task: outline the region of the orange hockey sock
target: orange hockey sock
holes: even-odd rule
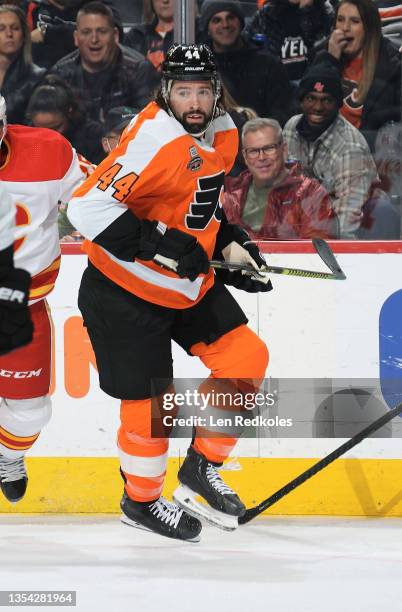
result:
[[[256,392],[264,376],[268,363],[268,350],[264,342],[249,328],[245,325],[241,325],[209,345],[198,343],[191,348],[191,352],[200,358],[203,363],[211,370],[211,377],[208,383],[213,383],[213,379],[229,379],[233,381],[236,389],[241,392]],[[237,438],[216,431],[211,431],[206,428],[197,428],[196,436],[193,445],[195,449],[209,460],[213,462],[221,463],[227,458],[237,442]]]
[[[154,500],[160,497],[163,487],[166,471],[168,447],[168,440],[164,438],[151,438],[151,399],[144,400],[122,400],[120,413],[121,419],[121,426],[118,432],[118,444],[121,468],[126,480],[125,488],[128,495],[132,500],[145,502]]]

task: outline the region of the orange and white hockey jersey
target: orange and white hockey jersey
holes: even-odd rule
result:
[[[30,299],[31,303],[45,297],[53,288],[60,267],[60,250],[57,225],[58,203],[69,201],[73,191],[83,180],[84,176],[78,162],[76,153],[67,140],[55,131],[42,128],[33,128],[17,125],[10,125],[2,145],[7,149],[6,155],[2,157],[0,169],[0,179],[7,190],[16,208],[16,223],[14,249],[14,260],[15,266],[29,271],[32,276]]]
[[[137,218],[160,222],[195,236],[210,258],[213,252],[221,218],[224,174],[231,170],[238,148],[238,135],[235,125],[227,114],[214,120],[202,140],[192,137],[178,121],[152,102],[134,118],[126,129],[118,146],[97,168],[75,193],[69,205],[68,214],[71,222],[86,238],[84,247],[92,263],[104,274],[119,285],[143,299],[163,306],[185,308],[194,305],[214,283],[214,275],[211,269],[207,275],[200,275],[194,282],[163,269],[152,261],[137,260],[130,262],[121,260],[93,240],[130,208]]]

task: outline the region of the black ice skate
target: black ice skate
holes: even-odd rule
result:
[[[238,527],[238,517],[243,515],[246,509],[238,496],[221,478],[216,467],[205,458],[190,447],[178,474],[178,478],[181,484],[174,493],[173,498],[175,502],[193,516],[205,520],[211,524],[225,530],[232,531]],[[195,500],[196,495],[200,496],[207,502],[208,506]]]
[[[140,529],[152,531],[161,535],[172,538],[194,542],[198,542],[200,539],[199,535],[202,528],[200,521],[186,513],[183,509],[161,497],[154,502],[148,504],[132,501],[125,492],[120,504],[123,514],[120,520],[126,524]]]
[[[26,491],[28,479],[24,462],[24,457],[21,457],[13,459],[8,458],[0,454],[0,484],[2,492],[8,501],[15,503],[24,497]]]

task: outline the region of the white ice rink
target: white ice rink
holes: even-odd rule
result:
[[[297,612],[307,611],[322,612],[396,612],[402,610],[402,519],[368,519],[308,517],[274,517],[257,520],[230,534],[210,527],[204,528],[201,542],[197,544],[182,543],[122,525],[116,516],[55,516],[1,515],[0,520],[0,557],[1,561],[0,588],[4,590],[77,590],[77,607],[51,607],[82,612]]]

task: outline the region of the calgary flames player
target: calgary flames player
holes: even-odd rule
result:
[[[16,226],[14,234],[14,260],[16,267],[24,269],[33,277],[29,295],[29,308],[34,328],[32,341],[25,346],[0,357],[0,485],[3,493],[9,501],[16,502],[24,496],[28,481],[24,461],[24,454],[34,443],[51,414],[51,403],[48,394],[50,382],[51,348],[51,319],[45,298],[53,288],[59,270],[60,256],[57,224],[58,202],[68,202],[73,191],[84,179],[76,154],[67,140],[55,131],[18,125],[7,126],[5,100],[0,96],[0,181],[11,198],[16,211]],[[18,284],[15,289],[24,291]]]
[[[33,328],[28,305],[28,298],[31,279],[30,275],[27,271],[15,268],[13,258],[13,249],[15,226],[15,207],[8,193],[2,183],[0,183],[0,355],[4,355],[15,349],[27,344],[32,340]]]
[[[126,129],[118,146],[75,193],[69,205],[68,215],[73,225],[87,238],[84,247],[90,259],[81,283],[79,305],[96,355],[101,388],[110,395],[121,399],[121,426],[118,433],[118,447],[125,488],[121,503],[123,522],[173,538],[197,541],[201,530],[199,516],[225,529],[233,529],[245,508],[238,495],[222,481],[217,468],[227,457],[237,441],[228,435],[213,437],[203,436],[197,431],[178,475],[181,486],[174,496],[179,504],[166,501],[161,495],[166,471],[168,439],[151,436],[151,398],[165,393],[172,381],[171,339],[175,340],[190,354],[198,357],[212,371],[211,378],[246,377],[256,379],[264,376],[268,360],[266,345],[247,326],[246,317],[230,293],[208,264],[212,256],[250,263],[258,270],[264,262],[258,249],[238,226],[229,225],[222,214],[223,177],[232,167],[238,148],[237,130],[226,112],[220,83],[211,51],[206,45],[175,45],[169,49],[163,66],[161,87],[154,101],[135,117]],[[267,291],[271,286],[239,272],[224,274],[224,282],[249,291]],[[175,271],[164,269],[156,262],[161,256],[175,261]],[[200,494],[209,505],[197,504],[193,498]]]

